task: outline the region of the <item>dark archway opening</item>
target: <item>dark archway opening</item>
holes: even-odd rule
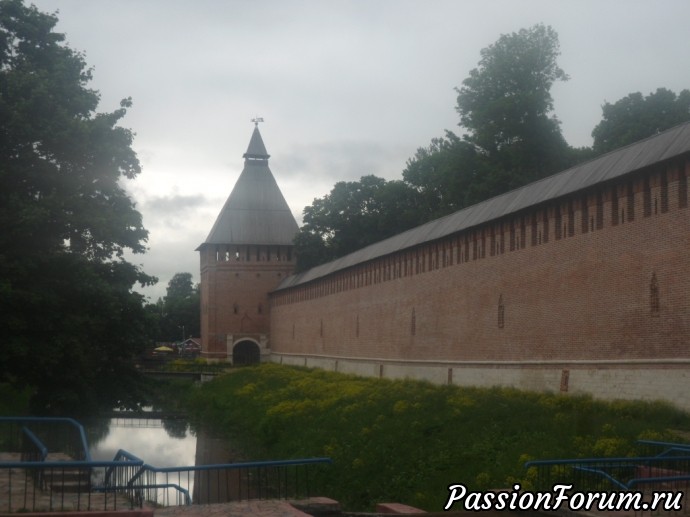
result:
[[[243,365],[258,364],[260,361],[260,350],[258,345],[254,341],[245,340],[237,343],[233,348],[233,365]]]

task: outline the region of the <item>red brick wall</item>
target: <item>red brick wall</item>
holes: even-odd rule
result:
[[[294,261],[291,251],[286,246],[280,247],[280,260],[278,260],[278,247],[260,246],[257,260],[257,246],[247,247],[204,245],[200,251],[201,269],[201,318],[202,356],[209,358],[225,359],[227,350],[226,338],[228,334],[268,334],[270,325],[270,309],[268,293],[277,287],[280,282],[294,270]],[[234,256],[237,251],[240,257]]]
[[[304,286],[279,291],[272,296],[270,328],[272,352],[383,359],[457,361],[593,360],[690,358],[690,211],[687,207],[687,187],[682,183],[690,172],[688,159],[658,166],[628,176],[616,184],[601,185],[584,193],[538,206],[533,210],[369,263]],[[629,210],[629,191],[634,199],[634,220]]]

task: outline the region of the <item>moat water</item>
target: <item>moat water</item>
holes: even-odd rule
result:
[[[92,460],[112,461],[121,448],[154,467],[175,467],[194,466],[237,462],[242,460],[241,456],[228,445],[224,439],[214,437],[206,432],[193,430],[185,419],[136,418],[119,417],[95,419],[89,422],[84,422],[89,442]],[[162,473],[158,482],[175,483],[188,490],[190,495],[197,500],[206,493],[208,475],[203,475],[197,480],[194,472],[181,474],[176,478],[167,478]],[[157,501],[173,501],[178,494],[174,489],[160,489]],[[181,504],[166,502],[162,504]],[[216,502],[209,500],[205,502]]]
[[[196,464],[197,435],[191,429],[187,421],[183,419],[167,420],[156,418],[128,418],[124,417],[95,420],[87,425],[90,442],[90,452],[93,459],[109,461],[113,459],[119,449],[123,449],[155,467],[188,466]]]

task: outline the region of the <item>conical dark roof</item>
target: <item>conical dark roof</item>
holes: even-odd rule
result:
[[[207,238],[203,244],[272,245],[290,245],[298,231],[298,225],[268,166],[268,155],[257,126],[254,130],[247,151],[244,156],[245,160],[244,168]]]
[[[267,160],[270,156],[267,152],[258,128],[258,124],[256,124],[247,151],[243,156],[246,159],[262,159]]]

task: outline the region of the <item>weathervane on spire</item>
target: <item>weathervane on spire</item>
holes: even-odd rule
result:
[[[264,119],[261,117],[256,117],[250,120],[255,123],[255,127],[258,127],[258,125],[260,122],[264,122]]]

